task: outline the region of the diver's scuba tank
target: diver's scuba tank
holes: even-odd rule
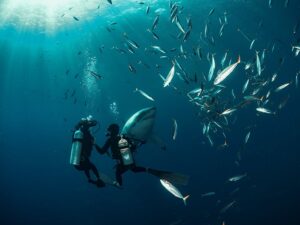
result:
[[[79,165],[80,163],[82,149],[83,133],[80,128],[74,132],[72,145],[70,159],[70,164],[73,165]]]
[[[134,163],[134,162],[129,142],[122,136],[121,137],[120,141],[119,139],[118,145],[120,152],[123,164],[126,166],[126,165],[130,165]]]

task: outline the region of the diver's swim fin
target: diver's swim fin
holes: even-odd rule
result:
[[[149,168],[147,171],[151,174],[159,178],[160,179],[164,179],[174,184],[181,185],[187,185],[189,180],[189,176],[183,174],[171,172],[158,170]]]

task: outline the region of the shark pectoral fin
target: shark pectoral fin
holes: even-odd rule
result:
[[[150,138],[149,136],[149,141],[157,145],[159,145],[162,150],[166,150],[166,146],[164,142],[161,138],[154,134],[151,134]]]

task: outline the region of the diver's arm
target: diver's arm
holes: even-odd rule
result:
[[[96,144],[94,144],[95,147],[97,151],[101,154],[109,153],[108,152],[108,150],[110,146],[110,139],[108,139],[102,148]]]

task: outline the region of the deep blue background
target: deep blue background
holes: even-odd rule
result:
[[[32,30],[24,30],[8,25],[0,29],[0,173],[1,177],[0,196],[0,224],[24,224],[152,224],[220,224],[224,221],[229,224],[299,224],[299,184],[300,167],[298,143],[300,139],[299,127],[300,123],[299,91],[293,82],[289,88],[271,96],[271,106],[275,109],[285,96],[290,95],[287,105],[275,115],[257,115],[253,104],[235,113],[236,122],[231,124],[227,132],[229,147],[224,149],[217,147],[223,143],[216,140],[216,146],[211,147],[202,133],[202,122],[197,116],[197,111],[184,94],[180,95],[169,88],[163,88],[158,72],[166,76],[171,66],[171,62],[156,55],[145,54],[144,48],[154,45],[159,45],[166,49],[179,46],[180,42],[172,38],[170,34],[177,35],[178,29],[168,19],[169,12],[167,0],[154,4],[150,15],[146,16],[144,10],[139,10],[108,21],[102,14],[91,21],[80,20],[70,27],[58,30],[55,34],[49,35]],[[216,53],[217,69],[226,50],[234,61],[239,54],[243,61],[251,61],[257,51],[267,48],[264,74],[266,78],[277,72],[278,76],[275,86],[293,80],[299,68],[299,58],[295,58],[291,51],[291,45],[296,44],[300,34],[292,35],[293,28],[299,19],[299,2],[290,0],[289,8],[283,8],[284,1],[274,1],[273,8],[268,9],[268,1],[194,1],[181,2],[184,8],[181,17],[183,25],[186,16],[190,15],[193,22],[193,30],[189,40],[183,47],[190,52],[199,42],[203,49],[205,59],[207,52]],[[124,191],[110,187],[99,189],[87,183],[83,173],[79,173],[68,163],[72,128],[81,117],[91,114],[101,123],[101,129],[95,135],[97,143],[104,144],[106,127],[112,122],[124,123],[129,116],[140,109],[154,104],[133,91],[137,87],[145,91],[155,98],[157,110],[156,133],[166,141],[169,150],[163,151],[153,144],[144,145],[137,157],[138,164],[156,168],[181,172],[192,176],[187,187],[179,187],[183,194],[191,194],[187,207],[164,190],[156,178],[143,174],[133,174],[129,172],[124,175]],[[225,10],[229,16],[222,39],[216,38],[216,46],[206,46],[199,38],[206,22],[210,20],[209,33],[216,37],[220,26],[218,20]],[[199,79],[209,71],[209,61],[192,59],[181,62],[189,74],[197,72]],[[242,64],[224,83],[241,96],[242,86],[246,79]],[[121,55],[111,48],[115,45],[123,49],[124,31],[142,47],[134,54]],[[92,158],[100,171],[112,175],[114,163],[106,156],[101,156],[94,152]],[[150,28],[155,16],[154,9],[162,7],[167,9],[161,16],[156,32],[161,40],[155,41],[145,29]],[[96,81],[84,72],[93,57],[97,62],[94,70],[103,75],[103,80]],[[186,85],[176,76],[172,82],[184,92],[196,88],[196,84]],[[257,38],[254,49],[250,51],[248,42],[237,31],[238,26],[251,38]],[[177,141],[172,141],[172,118],[176,118],[179,127]],[[248,176],[237,183],[228,183],[227,178],[247,172]],[[253,126],[248,145],[243,146],[243,141],[249,125]],[[116,5],[104,13],[115,16],[123,10]],[[223,215],[220,210],[234,199],[237,203]],[[112,21],[117,21],[116,30],[110,33],[104,28]],[[119,115],[113,114],[108,106],[113,102],[117,102]],[[215,190],[216,196],[201,198],[201,194]],[[129,62],[137,68],[137,74],[130,73],[128,69]],[[141,59],[152,67],[148,69],[136,63]],[[242,156],[239,167],[235,163],[238,150]],[[279,66],[280,56],[285,58],[284,65]],[[275,52],[271,54],[270,47],[276,42]],[[215,13],[208,18],[208,12],[215,7]],[[88,79],[91,83],[91,90],[85,85]],[[104,44],[103,54],[97,49]],[[131,7],[141,8],[136,2]],[[161,69],[155,68],[155,64],[161,64]],[[75,97],[69,96],[76,89]],[[63,97],[68,89],[68,98]],[[238,187],[239,191],[229,194]],[[262,20],[262,27],[257,26]]]

